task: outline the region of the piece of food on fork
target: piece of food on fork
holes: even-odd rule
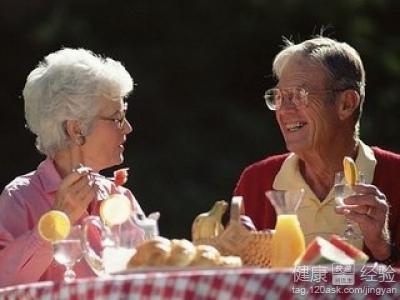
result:
[[[122,168],[117,170],[113,172],[114,177],[108,177],[101,174],[97,172],[94,172],[91,168],[87,167],[80,163],[79,167],[73,170],[81,174],[83,172],[88,172],[89,175],[94,184],[97,180],[102,179],[107,179],[111,181],[113,181],[116,186],[121,186],[125,184],[127,182],[128,178],[128,172],[129,168]],[[102,189],[102,185],[96,185],[98,186],[97,197],[102,200],[104,200],[108,198],[109,197],[109,193],[103,187]]]

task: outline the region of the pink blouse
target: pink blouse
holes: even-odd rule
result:
[[[53,260],[52,244],[40,238],[37,229],[37,222],[43,214],[51,209],[54,201],[54,197],[61,180],[52,160],[46,159],[38,166],[37,170],[18,177],[6,186],[0,197],[0,287],[25,283],[48,280],[57,281],[62,280],[65,268]],[[134,209],[138,212],[143,213],[132,193],[126,188],[115,185],[112,181],[105,179],[99,179],[98,183],[102,189],[111,194],[117,193],[126,195],[132,202]],[[96,276],[83,258],[74,268],[78,278]],[[98,215],[100,202],[94,199],[91,206],[90,215]],[[88,211],[77,223],[81,223],[82,219],[89,215]]]

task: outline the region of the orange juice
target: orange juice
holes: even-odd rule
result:
[[[271,261],[272,267],[293,267],[296,260],[305,250],[305,243],[304,236],[302,231],[296,214],[282,214],[277,216],[277,222],[274,234],[272,240],[272,254]]]

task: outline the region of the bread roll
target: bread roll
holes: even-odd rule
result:
[[[137,248],[137,252],[135,254],[128,263],[128,268],[140,267],[151,266],[163,266],[168,258],[171,250],[171,244],[169,240],[165,238],[161,237],[155,237],[146,241]]]
[[[215,247],[208,245],[200,245],[196,246],[196,253],[191,263],[190,262],[190,266],[209,267],[217,266],[219,263],[220,256],[221,256],[219,252]]]
[[[177,240],[179,239],[175,239],[171,240],[171,252],[166,262],[166,265],[171,266],[177,266],[182,267],[187,266],[190,264],[196,253],[196,247],[189,241],[185,239]]]
[[[241,267],[242,265],[242,261],[240,257],[238,256],[220,256],[219,263],[220,266],[227,267]]]

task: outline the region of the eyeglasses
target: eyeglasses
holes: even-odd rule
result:
[[[290,101],[290,103],[294,104],[296,108],[306,107],[309,103],[308,99],[308,95],[315,93],[322,92],[336,92],[346,90],[344,89],[329,89],[319,90],[311,92],[305,90],[304,88],[297,87],[295,88],[291,88],[283,89],[275,88],[269,89],[265,92],[264,97],[267,107],[271,110],[275,111],[280,109],[284,100]]]
[[[99,120],[112,121],[113,121],[118,129],[122,130],[124,127],[127,121],[126,117],[126,113],[128,106],[127,102],[126,104],[125,102],[123,106],[123,110],[121,113],[121,117],[119,118],[100,117],[98,117]]]

